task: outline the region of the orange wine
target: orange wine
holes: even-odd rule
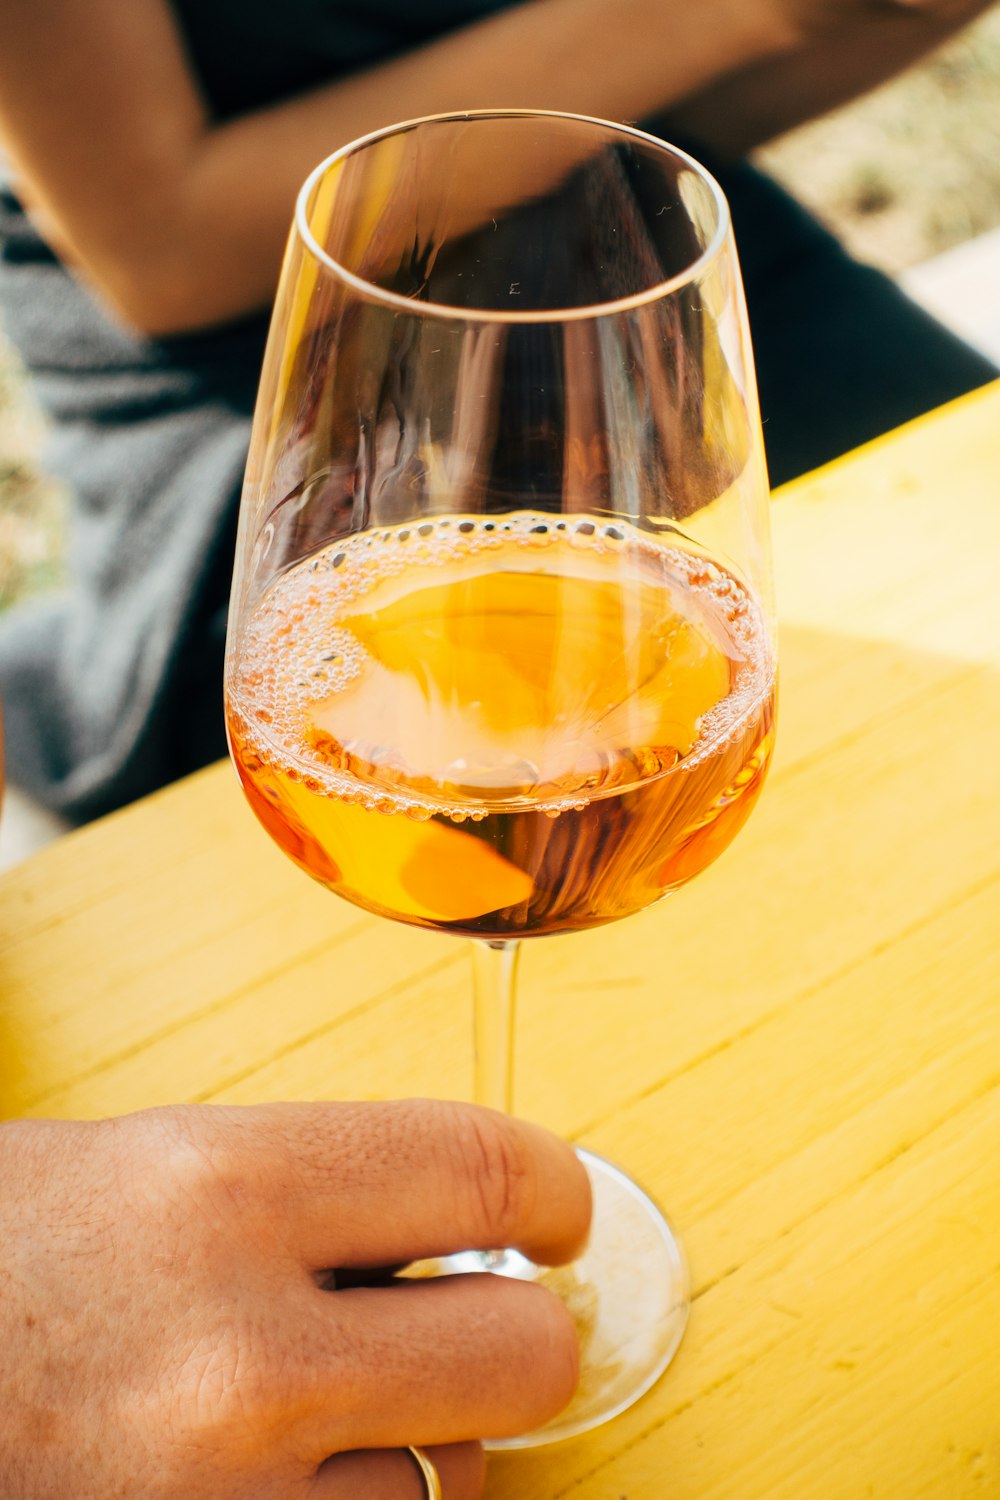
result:
[[[661,542],[622,524],[520,512],[500,517],[451,517],[355,535],[294,565],[266,590],[232,647],[227,687],[227,723],[235,765],[255,814],[287,854],[317,879],[360,906],[411,923],[481,937],[525,936],[586,928],[642,909],[700,871],[728,844],[745,819],[762,785],[773,741],[774,671],[768,632],[755,601],[731,573],[687,544]]]

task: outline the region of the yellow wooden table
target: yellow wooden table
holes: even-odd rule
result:
[[[719,864],[654,911],[591,934],[526,946],[520,1028],[518,1108],[624,1164],[669,1208],[689,1251],[696,1295],[689,1329],[675,1364],[651,1395],[605,1430],[555,1450],[493,1461],[489,1495],[527,1500],[791,1500],[959,1500],[1000,1494],[1000,384],[929,417],[787,489],[774,504],[783,661],[779,753],[759,810]],[[469,1093],[469,977],[464,943],[374,920],[315,887],[273,848],[245,806],[229,767],[223,765],[57,844],[0,881],[0,1103],[4,1112],[95,1116],[167,1101]]]

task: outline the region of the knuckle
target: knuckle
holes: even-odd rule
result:
[[[214,1447],[224,1444],[236,1452],[247,1442],[258,1443],[267,1424],[268,1394],[272,1384],[264,1355],[264,1341],[249,1328],[204,1333],[171,1377],[173,1420],[170,1424],[174,1434],[194,1443]]]
[[[167,1202],[167,1207],[182,1219],[203,1219],[216,1224],[234,1209],[246,1208],[258,1187],[258,1172],[252,1156],[238,1138],[220,1128],[207,1129],[204,1117],[190,1120],[184,1110],[172,1111],[168,1126],[158,1129],[143,1178],[148,1190]]]
[[[473,1190],[473,1202],[480,1229],[486,1229],[494,1238],[493,1248],[501,1248],[516,1243],[533,1217],[537,1196],[537,1175],[530,1149],[512,1122],[497,1113],[473,1112],[461,1134],[464,1175]]]

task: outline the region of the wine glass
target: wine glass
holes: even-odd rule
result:
[[[745,311],[726,203],[717,185],[691,157],[638,130],[582,117],[527,110],[490,110],[418,120],[377,132],[335,153],[310,176],[299,198],[263,368],[241,513],[226,665],[226,715],[233,760],[253,811],[284,852],[329,889],[375,914],[475,940],[476,1099],[510,1108],[514,980],[520,939],[586,929],[644,909],[702,870],[733,838],[759,795],[772,748],[775,671],[764,458]],[[576,1401],[546,1429],[493,1446],[522,1446],[577,1434],[627,1407],[660,1376],[682,1336],[689,1299],[683,1254],[659,1208],[617,1168],[583,1151],[595,1192],[595,1229],[581,1262],[547,1273],[510,1251],[454,1257],[436,1270],[489,1269],[548,1280],[565,1295],[581,1330],[584,1374]]]

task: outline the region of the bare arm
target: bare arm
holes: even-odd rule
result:
[[[5,0],[0,10],[0,132],[51,239],[131,322],[154,333],[218,323],[263,306],[272,295],[297,188],[314,164],[338,145],[395,119],[486,104],[559,108],[619,118],[636,119],[754,58],[764,57],[788,44],[786,29],[749,0],[708,0],[679,8],[664,26],[664,0],[532,0],[394,61],[230,123],[215,125],[199,95],[166,0]]]
[[[721,146],[740,150],[885,78],[986,7],[983,0],[737,0],[532,0],[385,64],[223,125],[213,122],[194,80],[166,0],[3,0],[0,10],[0,131],[46,235],[129,321],[153,333],[167,333],[222,322],[265,306],[273,293],[296,190],[312,166],[340,144],[389,122],[438,111],[486,105],[530,105],[636,121],[684,101],[676,121]]]
[[[663,123],[665,129],[676,128],[731,154],[739,155],[810,119],[838,107],[892,77],[953,36],[958,29],[993,6],[996,0],[957,0],[934,7],[919,8],[885,2],[863,16],[816,36],[804,31],[800,45],[776,58],[757,60],[711,84],[671,109]]]

